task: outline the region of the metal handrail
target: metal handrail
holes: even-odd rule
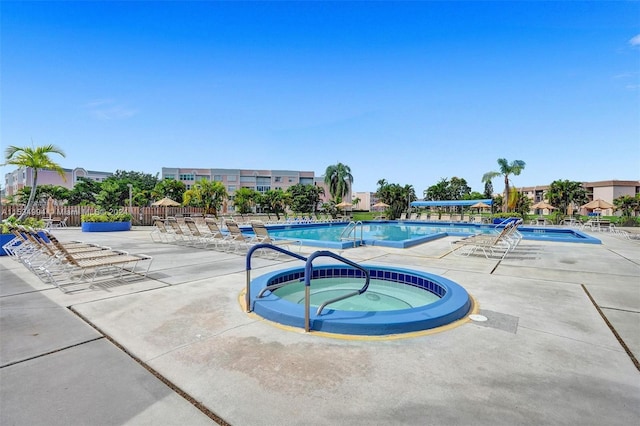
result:
[[[305,266],[305,274],[304,278],[305,286],[305,332],[310,332],[310,288],[312,271],[313,267],[312,263],[315,258],[322,256],[331,257],[357,269],[361,270],[365,275],[365,285],[360,290],[331,300],[324,303],[318,308],[317,315],[320,315],[321,311],[327,304],[350,297],[364,293],[368,288],[370,280],[370,275],[368,270],[358,264],[329,251],[318,251],[313,253],[307,258]]]
[[[348,239],[351,232],[351,230],[355,229],[356,222],[352,221],[345,227],[340,236],[340,240],[345,239],[345,234],[347,235],[346,239]]]
[[[247,313],[251,312],[250,298],[251,268],[251,258],[253,254],[256,250],[263,249],[271,249],[290,256],[298,259],[303,261],[307,261],[307,258],[298,254],[285,249],[281,247],[266,243],[261,243],[253,246],[248,250],[246,257],[246,277],[245,308]]]
[[[357,226],[360,225],[360,239],[361,245],[363,240],[363,221],[356,221],[358,222],[351,221],[348,225],[343,231],[340,238],[342,240],[349,240],[350,238],[351,232],[353,232],[353,246],[356,247],[357,235]],[[346,232],[347,237],[344,237]]]

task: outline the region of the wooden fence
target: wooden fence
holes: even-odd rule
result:
[[[155,206],[151,207],[124,207],[120,210],[126,212],[131,212],[133,217],[132,225],[143,226],[149,226],[153,224],[152,217],[157,216],[163,217],[170,216],[180,217],[181,216],[203,215],[204,209],[191,207],[172,207]],[[81,226],[81,215],[86,214],[95,213],[97,208],[86,206],[56,206],[53,213],[50,216],[46,211],[46,207],[38,206],[31,209],[29,216],[41,219],[48,218],[60,218],[61,220],[67,217],[66,226]],[[2,220],[12,215],[18,216],[24,211],[24,206],[18,205],[2,205]]]

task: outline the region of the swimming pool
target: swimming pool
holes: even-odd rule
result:
[[[311,330],[339,334],[376,336],[408,333],[436,328],[452,323],[465,317],[472,308],[472,300],[464,288],[456,283],[441,276],[420,271],[391,267],[360,265],[368,270],[371,278],[375,283],[361,295],[328,305],[319,315],[315,307],[306,314],[304,304],[300,303],[303,296],[305,267],[292,268],[265,274],[251,281],[250,300],[251,310],[265,319],[286,325],[301,328],[305,327],[305,315],[309,315]],[[362,285],[365,278],[362,271],[345,265],[320,265],[313,268],[310,283],[311,300],[316,307],[340,293],[347,293]],[[285,285],[277,290],[267,291],[260,298],[260,292],[269,285]],[[361,296],[362,303],[352,300]]]
[[[491,233],[496,231],[496,225],[461,223],[423,222],[373,221],[362,222],[362,244],[367,245],[384,246],[396,248],[407,248],[412,246],[448,236],[466,236],[478,233]],[[303,245],[339,249],[345,249],[360,245],[360,227],[356,229],[357,241],[352,240],[341,240],[341,236],[348,224],[344,223],[328,223],[320,224],[269,225],[269,234],[275,238],[300,240]],[[561,242],[600,244],[599,240],[577,230],[569,228],[549,228],[527,227],[520,226],[518,229],[525,239]]]

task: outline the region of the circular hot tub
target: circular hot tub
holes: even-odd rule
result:
[[[310,330],[330,333],[354,335],[384,335],[408,333],[437,328],[464,318],[472,308],[472,299],[462,286],[441,276],[420,271],[392,267],[363,265],[369,272],[371,281],[368,289],[361,294],[328,305],[318,314],[317,309],[323,302],[362,287],[366,277],[361,270],[340,264],[315,266],[310,280]],[[305,267],[276,271],[251,280],[251,308],[255,313],[268,320],[294,327],[305,328]],[[281,285],[278,289],[265,291],[262,297],[257,297],[264,288],[273,285]]]

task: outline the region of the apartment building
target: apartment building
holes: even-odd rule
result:
[[[613,204],[613,200],[621,196],[627,195],[633,197],[640,192],[640,181],[626,180],[606,180],[608,181],[584,182],[582,184],[587,193],[588,201],[599,199],[606,201]],[[544,186],[524,187],[518,189],[531,199],[533,204],[544,200],[549,189],[549,185],[542,185]],[[613,215],[612,209],[604,210],[603,215]],[[587,211],[578,210],[582,214],[586,214]],[[545,209],[544,213],[548,213]],[[575,206],[579,209],[580,206]]]
[[[354,192],[351,200],[357,200],[358,202],[354,204],[353,209],[357,210],[366,211],[373,211],[374,209],[373,205],[380,201],[375,192]]]
[[[227,169],[215,168],[209,169],[175,168],[163,167],[161,175],[162,179],[168,178],[178,180],[184,183],[188,189],[196,182],[204,178],[209,181],[221,182],[227,190],[230,199],[232,202],[235,191],[240,188],[248,188],[263,193],[269,190],[280,189],[284,191],[297,184],[320,186],[324,189],[325,195],[321,197],[323,203],[331,199],[328,189],[322,177],[316,177],[314,171],[276,170]],[[232,211],[233,207],[229,205],[228,210]]]
[[[57,171],[46,169],[39,169],[37,185],[54,185],[72,189],[80,177],[91,179],[97,182],[101,182],[114,174],[109,172],[87,170],[80,167],[72,169],[63,168],[65,180],[59,175]],[[10,196],[14,195],[21,189],[27,186],[33,187],[34,172],[33,168],[20,167],[9,173],[5,174],[5,192],[6,196]]]

